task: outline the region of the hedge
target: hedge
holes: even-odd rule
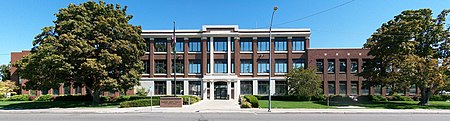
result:
[[[259,103],[258,98],[253,95],[245,95],[244,98],[245,99],[250,103],[251,103],[251,106],[255,108],[259,107]]]
[[[10,101],[29,101],[29,95],[14,95],[12,96],[6,100]]]
[[[273,100],[282,101],[326,101],[326,96],[322,95],[310,97],[302,96],[286,95],[288,96],[271,96],[272,101]],[[256,94],[257,99],[262,100],[268,100],[268,96],[257,96]]]
[[[34,101],[48,101],[46,102],[51,101],[54,99],[53,96],[54,95],[49,94],[47,95],[42,95],[36,98]]]
[[[450,100],[450,95],[434,95],[430,97],[430,101],[445,101]]]
[[[152,99],[154,100],[148,99],[138,99],[140,100],[136,100],[121,102],[120,104],[120,108],[135,107],[142,107],[151,106],[151,101],[153,104],[153,106],[159,105],[159,99]]]
[[[385,97],[380,95],[373,95],[369,96],[369,97],[372,102],[378,102],[387,101],[389,100]]]
[[[188,95],[184,96],[180,96],[183,100],[183,105],[188,105],[189,103],[189,97],[190,99],[190,104],[193,104],[199,102],[201,99],[197,96],[193,96]]]
[[[397,95],[394,95],[390,98],[387,99],[390,101],[415,101],[411,98],[406,96]]]

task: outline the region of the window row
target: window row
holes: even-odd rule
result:
[[[327,70],[326,72],[330,73],[334,73],[335,71],[335,60],[333,59],[328,59],[327,62]],[[347,60],[343,59],[340,59],[339,62],[339,73],[346,73],[347,71]],[[353,73],[358,73],[358,61],[352,59],[350,63],[350,72]],[[324,71],[324,63],[322,59],[318,59],[317,61],[316,59],[316,66],[317,72],[321,72],[320,73]]]
[[[350,95],[358,95],[359,89],[362,89],[361,90],[361,95],[369,95],[369,91],[371,86],[369,81],[363,81],[361,87],[361,88],[359,88],[359,83],[356,81],[351,81],[350,90]],[[336,93],[336,86],[340,87],[339,88],[339,95],[346,95],[347,93],[347,81],[339,81],[339,84],[336,84],[336,81],[328,81],[327,88],[328,86],[328,95],[335,95]],[[398,95],[403,95],[406,93],[405,92],[409,91],[409,95],[415,95],[417,92],[416,86],[415,85],[411,85],[409,89],[396,89],[396,91],[394,91],[393,86],[386,86],[386,95],[391,95],[395,93],[400,94]],[[373,85],[372,87],[373,87],[374,95],[381,95],[382,93],[382,86],[380,85]]]
[[[214,37],[213,40],[214,51],[228,51],[228,44],[227,37]],[[167,52],[167,46],[168,42],[167,38],[155,38],[154,43],[154,52]],[[292,51],[305,51],[305,37],[292,37]],[[253,38],[249,37],[242,37],[239,44],[240,46],[240,51],[253,51]],[[274,47],[275,51],[287,51],[287,37],[275,37],[274,42]],[[202,47],[200,38],[189,38],[188,44],[189,52],[201,52]],[[269,51],[270,46],[268,37],[257,37],[257,51]],[[185,48],[184,43],[184,38],[177,38],[176,41],[175,47],[173,51],[184,52]],[[211,50],[209,42],[211,37],[208,37],[207,42],[207,51]],[[231,41],[231,51],[234,51],[234,41]],[[146,43],[149,44],[150,40],[147,38],[145,38]],[[235,40],[232,36],[230,40]],[[149,47],[145,49],[149,52]]]
[[[188,73],[193,74],[200,74],[201,72],[201,60],[189,60],[188,67]],[[228,73],[227,69],[228,65],[227,60],[215,60],[214,63],[214,73]],[[252,60],[242,59],[240,62],[240,73],[253,73],[253,62]],[[166,74],[167,72],[167,64],[166,60],[155,60],[154,69],[155,73],[158,74]],[[287,60],[275,60],[275,73],[287,73],[288,70],[287,65]],[[257,63],[257,72],[260,73],[269,73],[269,60],[258,60]],[[172,71],[174,73],[176,68],[176,73],[184,73],[184,64],[183,60],[177,60],[176,65],[176,67],[172,65],[173,66]],[[305,60],[303,59],[294,59],[293,62],[293,67],[296,68],[304,68],[305,64]],[[143,73],[145,74],[149,74],[150,72],[149,61],[143,61],[144,65]],[[235,73],[235,69],[234,60],[232,60],[231,64],[231,73]],[[210,67],[209,60],[207,66],[208,73],[210,73]]]

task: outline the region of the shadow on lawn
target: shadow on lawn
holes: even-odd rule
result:
[[[97,105],[91,105],[91,102],[89,101],[54,101],[52,102],[30,102],[16,103],[3,106],[2,109],[0,106],[0,109],[5,110],[13,110],[32,109],[39,109],[58,108],[68,108],[87,107],[100,107],[115,106],[119,104],[117,103],[105,103]]]
[[[376,108],[395,109],[450,109],[450,104],[433,104],[426,106],[417,105],[418,102],[417,101],[413,101],[393,102],[370,102],[366,101],[362,102],[350,102],[346,101],[342,102],[338,101],[330,101],[330,106],[357,106],[369,108]],[[326,100],[325,102],[315,102],[316,104],[327,105],[327,104]]]

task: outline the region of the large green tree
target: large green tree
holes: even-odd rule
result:
[[[445,27],[445,22],[448,10],[442,11],[437,17],[433,17],[432,9],[420,9],[418,10],[407,10],[396,16],[391,20],[381,26],[368,40],[364,47],[370,49],[368,54],[374,57],[373,59],[364,64],[364,70],[359,74],[370,81],[374,84],[380,84],[391,87],[395,91],[401,91],[407,89],[412,85],[416,85],[420,89],[421,95],[420,105],[427,105],[430,97],[437,89],[443,86],[447,77],[444,73],[448,68],[448,61],[450,44],[449,41],[449,28]]]
[[[0,65],[0,80],[3,81],[10,80],[11,78],[10,68],[10,64],[2,64],[4,65]]]
[[[143,64],[140,59],[144,54],[145,45],[144,40],[141,36],[141,27],[128,24],[132,17],[126,13],[127,6],[122,8],[120,5],[107,4],[103,1],[97,2],[90,1],[79,5],[71,4],[66,8],[63,8],[55,15],[57,19],[53,21],[55,25],[42,28],[42,33],[38,34],[33,42],[33,47],[30,54],[17,62],[15,66],[19,68],[22,77],[29,80],[26,84],[26,89],[40,89],[57,88],[62,84],[76,84],[76,86],[84,86],[93,97],[93,104],[98,104],[100,95],[104,91],[114,90],[115,91],[124,91],[130,89],[139,84],[140,75],[143,69]]]
[[[310,101],[311,97],[320,95],[322,92],[321,83],[322,85],[322,80],[319,75],[316,74],[316,70],[314,69],[295,68],[290,71],[289,72],[286,77],[289,89],[288,94],[296,96],[307,97]]]

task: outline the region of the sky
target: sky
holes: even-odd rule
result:
[[[445,9],[450,9],[450,1],[446,0],[144,0],[126,0],[121,1],[115,0],[106,0],[107,3],[119,4],[122,6],[128,6],[127,14],[133,15],[133,19],[129,22],[134,25],[140,25],[144,30],[149,29],[172,29],[172,22],[176,21],[177,25],[177,29],[201,29],[202,25],[237,25],[241,28],[245,29],[260,28],[268,28],[274,5],[279,7],[275,14],[273,25],[274,28],[311,28],[311,48],[361,48],[368,37],[380,26],[405,10],[428,8],[432,9],[436,15]],[[89,0],[2,0],[0,10],[0,64],[7,64],[10,60],[10,53],[25,50],[29,50],[32,46],[33,38],[40,33],[43,27],[54,25],[52,21],[57,19],[54,15],[60,8],[66,8],[70,3],[79,4]]]

